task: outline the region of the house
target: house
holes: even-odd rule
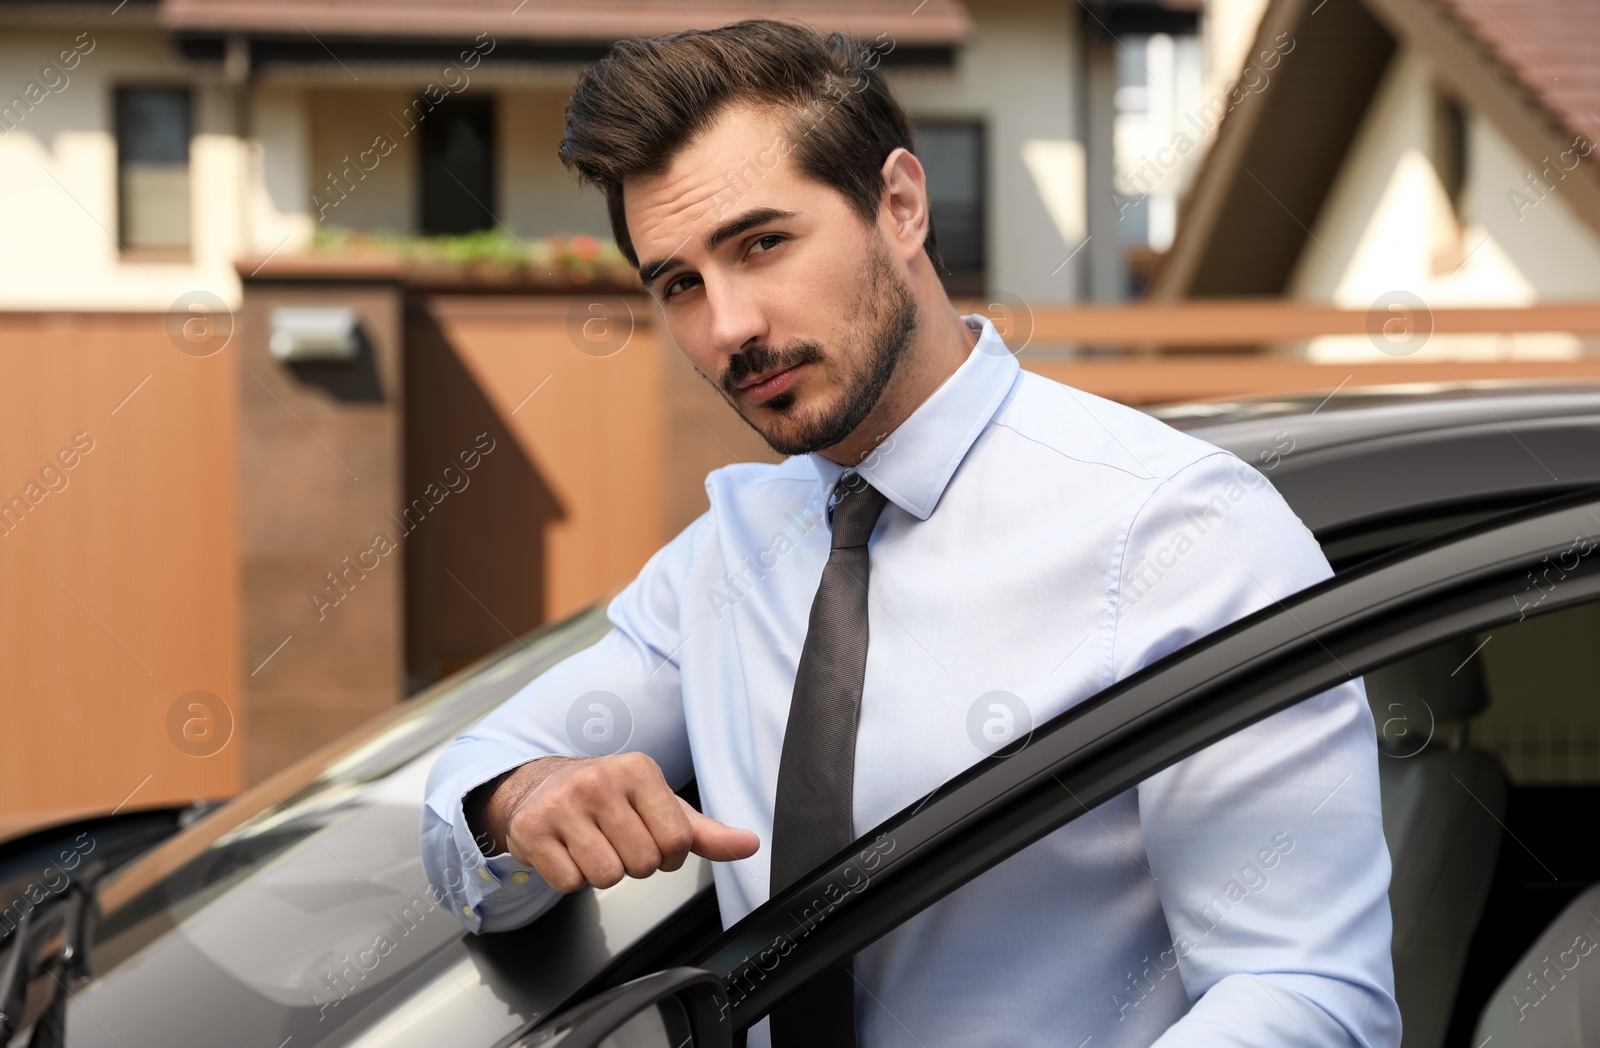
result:
[[[1460,307],[1537,307],[1600,296],[1600,81],[1591,56],[1600,32],[1600,8],[1569,0],[1271,0],[1261,20],[1252,52],[1262,87],[1227,116],[1185,202],[1175,240],[1151,291],[1157,301],[1268,296],[1370,311],[1369,335],[1312,337],[1282,347],[1320,362],[1357,362],[1404,356],[1419,360],[1575,360],[1592,351],[1592,340],[1561,332],[1429,335],[1431,310]]]
[[[844,32],[871,48],[916,122],[952,291],[1044,304],[1124,294],[1124,235],[1113,197],[1119,53],[1169,88],[1210,75],[1196,54],[1220,54],[1196,4],[1172,0],[608,0],[438,4],[275,0],[98,0],[73,4],[3,0],[0,16],[0,491],[18,493],[22,507],[0,525],[0,718],[8,725],[0,767],[0,816],[34,821],[73,811],[227,796],[369,719],[440,676],[627,581],[652,551],[702,510],[704,472],[731,459],[771,456],[692,371],[620,284],[607,288],[614,343],[576,345],[601,302],[551,294],[505,294],[504,258],[420,270],[350,252],[351,238],[442,236],[497,239],[536,261],[562,244],[591,255],[610,238],[600,195],[580,188],[555,158],[566,97],[577,71],[616,40],[769,14]],[[348,359],[308,361],[272,351],[283,316],[339,325]],[[1225,25],[1246,25],[1253,0],[1218,0]]]
[[[1181,0],[1066,3],[1035,0],[785,0],[529,2],[518,4],[263,3],[258,0],[114,0],[85,4],[0,3],[0,187],[0,310],[165,310],[187,293],[204,291],[236,307],[240,288],[234,258],[303,253],[332,230],[387,231],[400,236],[498,228],[523,241],[555,234],[610,236],[598,195],[581,189],[555,158],[565,99],[577,70],[616,40],[771,14],[850,34],[880,53],[880,64],[916,119],[955,290],[997,288],[1036,301],[1073,301],[1086,293],[1088,261],[1104,249],[1102,268],[1121,265],[1114,237],[1067,263],[1086,238],[1088,181],[1110,181],[1111,152],[1085,148],[1090,126],[1110,128],[1112,54],[1157,32],[1194,36],[1199,5]]]

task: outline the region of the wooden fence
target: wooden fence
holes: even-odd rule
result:
[[[536,624],[579,608],[632,577],[648,555],[705,509],[704,474],[728,462],[777,459],[676,349],[643,297],[427,294],[383,273],[304,274],[274,262],[270,276],[249,283],[235,332],[231,314],[0,314],[0,711],[0,830],[82,812],[228,796],[399,701],[410,691]],[[1021,349],[1023,367],[1126,404],[1327,391],[1378,384],[1600,379],[1600,358],[1437,360],[1419,354],[1355,363],[1319,363],[1271,348],[1321,335],[1367,336],[1388,317],[1288,303],[1221,302],[1167,307],[1029,307],[1020,303],[957,303],[962,312],[988,312]],[[268,310],[280,304],[355,303],[373,340],[376,394],[347,396],[291,370],[265,352]],[[1600,305],[1584,303],[1515,310],[1436,310],[1422,319],[1436,336],[1546,334],[1600,337]],[[496,445],[466,487],[431,505],[425,524],[407,530],[405,511],[483,436]],[[404,559],[353,577],[344,568],[392,520]],[[318,603],[347,590],[349,599],[318,619]],[[327,590],[333,571],[347,584]]]

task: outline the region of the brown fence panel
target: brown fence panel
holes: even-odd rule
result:
[[[236,484],[240,493],[240,622],[243,650],[246,786],[367,721],[404,698],[402,597],[406,584],[400,523],[404,470],[402,440],[407,391],[403,380],[401,292],[392,281],[309,282],[262,279],[248,282],[240,312],[239,375],[233,395],[239,404],[240,452]],[[359,323],[359,354],[351,361],[284,362],[269,352],[273,313],[292,308],[349,308]]]
[[[581,302],[563,297],[420,296],[407,313],[408,374],[413,391],[407,430],[410,488],[419,488],[464,453],[485,453],[472,482],[483,490],[461,492],[462,509],[435,529],[418,527],[408,540],[410,654],[415,669],[445,671],[476,654],[488,637],[498,644],[541,622],[569,614],[630,578],[661,543],[661,407],[656,375],[657,333],[622,299],[604,301],[594,316],[583,316]]]
[[[240,780],[238,593],[236,502],[236,359],[227,347],[203,357],[179,351],[162,314],[0,314],[0,549],[0,829],[46,817],[127,804],[133,808],[231,795]]]

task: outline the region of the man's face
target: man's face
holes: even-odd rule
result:
[[[864,223],[838,191],[801,174],[781,117],[741,107],[727,110],[714,126],[684,147],[663,174],[628,181],[624,187],[625,214],[647,288],[659,303],[672,337],[693,364],[775,451],[788,456],[818,451],[841,441],[860,426],[877,404],[908,347],[917,321],[916,304],[878,225]]]

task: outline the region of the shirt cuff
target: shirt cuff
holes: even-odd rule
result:
[[[472,933],[503,930],[529,922],[561,897],[533,868],[516,861],[507,850],[486,856],[470,830],[463,805],[468,794],[482,783],[537,758],[499,746],[494,754],[480,754],[474,765],[446,778],[433,790],[424,806],[423,837],[424,866],[429,877],[431,893],[450,909],[459,923]]]

